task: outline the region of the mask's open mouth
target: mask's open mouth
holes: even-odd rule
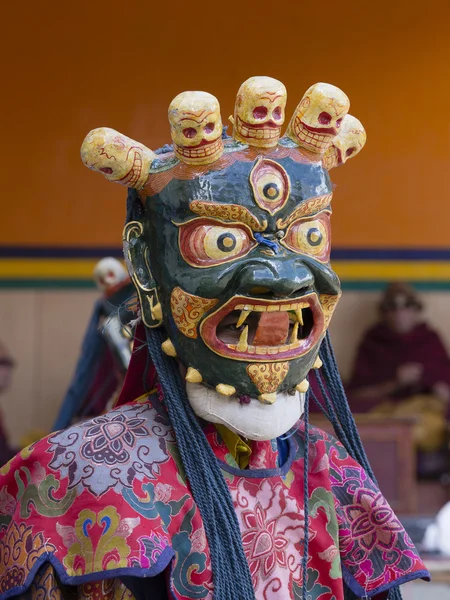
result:
[[[325,326],[323,313],[316,294],[310,294],[296,299],[282,300],[266,300],[254,298],[235,297],[205,320],[200,327],[201,335],[207,346],[216,353],[236,360],[263,361],[276,361],[297,358],[309,352],[318,342]]]

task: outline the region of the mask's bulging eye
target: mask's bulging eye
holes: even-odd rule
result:
[[[260,207],[272,214],[274,214],[284,206],[288,199],[290,192],[290,183],[288,175],[281,165],[269,159],[261,159],[255,166],[251,172],[250,176],[250,180],[255,200]]]
[[[216,259],[229,258],[240,253],[247,237],[245,232],[237,229],[233,232],[222,227],[213,226],[205,234],[203,240],[203,248],[207,256],[212,259]]]
[[[313,227],[314,228],[310,228],[307,234],[307,240],[310,245],[315,247],[320,246],[323,240],[323,235],[319,228]]]
[[[237,224],[224,225],[216,222],[204,219],[199,219],[180,226],[180,250],[184,260],[193,266],[205,267],[212,266],[233,260],[246,254],[256,245],[250,230],[245,225]]]
[[[313,218],[295,221],[289,228],[282,242],[285,245],[294,252],[304,254],[310,255],[322,262],[328,262],[330,253],[330,212],[323,212]]]

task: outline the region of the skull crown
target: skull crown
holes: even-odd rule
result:
[[[188,164],[199,164],[212,162],[218,159],[223,152],[222,131],[222,123],[219,102],[214,96],[206,92],[196,91],[187,91],[176,96],[169,106],[168,114],[171,130],[171,135],[174,145],[174,152],[178,159]]]
[[[335,86],[324,83],[317,83],[309,88],[295,110],[287,131],[287,136],[301,146],[314,153],[323,154],[331,144],[334,137],[338,135],[343,119],[347,115],[350,105],[349,100],[345,93]]]
[[[279,81],[270,77],[256,76],[248,79],[241,86],[238,92],[235,105],[233,124],[234,124],[233,137],[239,141],[256,147],[267,148],[276,146],[281,135],[281,128],[285,119],[285,109],[287,98],[287,92],[285,86]]]
[[[256,76],[246,80],[239,88],[235,105],[234,117],[229,117],[233,124],[233,140],[222,140],[222,123],[219,101],[209,93],[201,91],[187,91],[175,96],[169,107],[168,114],[173,144],[173,154],[166,157],[192,167],[209,165],[219,160],[225,152],[242,151],[247,145],[261,154],[276,151],[277,144],[298,147],[300,151],[307,151],[312,160],[321,160],[324,167],[330,169],[355,156],[365,144],[366,134],[360,122],[348,114],[350,103],[345,93],[335,86],[319,82],[309,88],[295,110],[286,132],[286,137],[280,139],[282,126],[284,122],[287,96],[285,85],[272,77]],[[153,151],[141,144],[110,128],[96,128],[87,135],[81,147],[81,158],[88,168],[100,172],[108,179],[138,190],[142,189],[152,177],[152,164],[158,172],[159,159]]]
[[[356,118],[348,114],[344,118],[338,135],[333,139],[332,143],[325,153],[324,158],[324,167],[328,170],[345,163],[350,158],[352,158],[358,154],[364,146],[366,142],[366,132],[361,122]]]

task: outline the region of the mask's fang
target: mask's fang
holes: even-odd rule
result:
[[[299,322],[296,322],[294,325],[290,339],[290,342],[291,344],[297,341],[299,325]]]
[[[247,324],[243,330],[240,336],[240,338],[236,348],[238,352],[246,352],[248,347],[248,332],[249,328]]]
[[[302,310],[301,308],[295,311],[297,318],[298,323],[299,323],[303,326],[304,324],[302,312]]]
[[[236,328],[239,328],[244,323],[251,311],[249,310],[242,310],[238,320],[236,324]]]

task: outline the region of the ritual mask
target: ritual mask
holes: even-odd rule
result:
[[[266,106],[268,116],[270,100],[262,98],[269,92],[280,91],[278,102],[283,120],[286,97],[283,84],[270,78],[254,76],[239,91],[235,120],[234,139],[226,139],[212,152],[190,154],[183,130],[191,127],[195,150],[218,143],[204,128],[204,123],[221,123],[218,102],[211,94],[196,92],[182,93],[173,101],[169,112],[174,151],[153,158],[143,187],[130,190],[130,198],[141,207],[139,219],[129,222],[125,229],[125,250],[131,276],[137,287],[144,322],[148,328],[164,326],[168,337],[163,346],[164,352],[184,364],[188,388],[204,389],[205,394],[191,393],[194,410],[206,419],[224,424],[251,439],[268,439],[286,431],[300,415],[299,394],[307,390],[306,376],[311,368],[318,365],[318,351],[340,294],[339,280],[330,265],[330,228],[332,185],[320,155],[312,157],[308,142],[301,137],[278,139],[280,130],[271,138],[248,136],[243,146],[242,128],[236,127],[237,116],[252,125],[250,113],[239,112],[242,107]],[[101,172],[101,152],[90,141],[95,135],[91,132],[83,143],[82,154],[85,164]],[[335,106],[341,106],[345,94],[333,86],[327,86],[327,103],[333,106],[333,89],[336,97]],[[252,418],[264,422],[260,414],[267,414],[267,421],[258,432],[253,431]],[[267,139],[276,144],[272,147],[261,147],[260,141]],[[298,407],[287,419],[283,416],[294,403]],[[213,395],[213,408],[203,411]],[[340,112],[348,110],[347,102]]]

